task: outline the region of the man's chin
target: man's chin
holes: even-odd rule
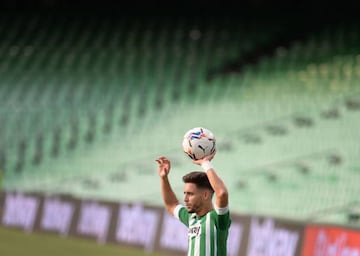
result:
[[[187,207],[188,214],[189,213],[194,213],[195,212],[194,209],[190,208]]]

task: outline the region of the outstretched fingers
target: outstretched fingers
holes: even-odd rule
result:
[[[155,160],[159,165],[159,173],[161,176],[165,174],[168,174],[170,170],[170,163],[169,159],[165,158],[167,157],[162,156],[160,157],[159,157]]]
[[[159,163],[159,164],[163,164],[167,162],[168,162],[167,158],[163,156],[159,156],[161,157],[158,157],[155,161]]]

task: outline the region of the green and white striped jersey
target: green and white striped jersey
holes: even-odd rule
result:
[[[228,207],[224,208],[217,208],[209,212],[203,216],[198,216],[194,213],[189,213],[184,206],[178,205],[174,210],[174,216],[180,220],[184,224],[188,227],[188,252],[187,256],[226,256],[227,248],[227,240],[231,221]]]

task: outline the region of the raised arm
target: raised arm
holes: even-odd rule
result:
[[[168,212],[173,215],[175,207],[179,204],[179,202],[176,196],[171,187],[170,183],[168,179],[168,175],[170,171],[171,167],[171,164],[168,158],[162,156],[162,157],[157,158],[156,161],[158,164],[158,173],[160,177],[160,181],[162,196],[165,206]]]
[[[216,172],[214,168],[211,164],[210,162],[216,153],[215,151],[213,154],[209,156],[199,160],[194,160],[193,163],[202,166],[204,170],[206,172],[210,183],[215,192],[216,200],[215,198],[215,203],[218,208],[224,208],[228,206],[229,201],[228,197],[229,197],[227,188],[223,181]]]

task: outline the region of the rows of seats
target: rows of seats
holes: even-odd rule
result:
[[[57,156],[65,151],[75,149],[104,136],[111,131],[124,131],[121,129],[133,129],[129,125],[149,111],[155,111],[187,94],[189,90],[195,90],[198,83],[206,74],[206,70],[210,67],[238,57],[244,51],[249,50],[236,40],[246,35],[246,44],[256,45],[265,41],[254,32],[251,36],[246,28],[228,20],[215,21],[218,27],[200,20],[186,21],[180,19],[167,22],[155,19],[148,21],[141,18],[128,18],[116,19],[100,17],[83,17],[47,14],[14,16],[10,14],[3,14],[1,30],[3,35],[0,45],[0,55],[2,60],[0,66],[3,121],[1,139],[4,150],[6,175],[18,174],[37,167],[45,159]],[[223,41],[232,44],[231,51],[225,51]]]

